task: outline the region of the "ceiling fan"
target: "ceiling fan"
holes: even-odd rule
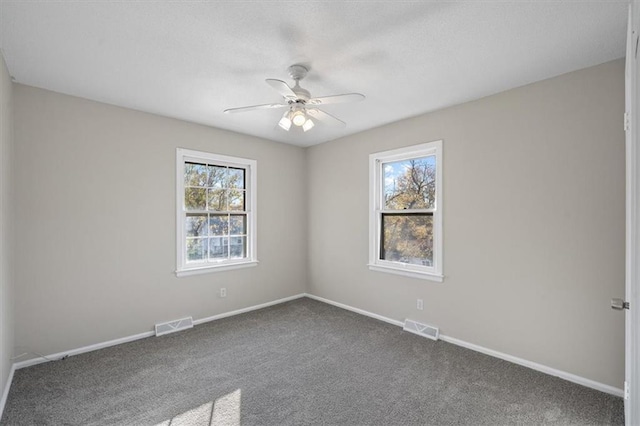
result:
[[[329,104],[353,102],[364,100],[365,96],[358,93],[352,93],[312,98],[309,91],[301,87],[299,83],[307,74],[308,70],[305,66],[297,64],[289,67],[287,71],[296,84],[291,88],[286,82],[276,79],[266,79],[265,81],[283,96],[285,102],[226,109],[224,113],[232,113],[249,111],[253,110],[287,108],[277,125],[288,132],[292,125],[300,127],[306,132],[315,126],[314,119],[329,125],[345,127],[346,123],[317,107]]]

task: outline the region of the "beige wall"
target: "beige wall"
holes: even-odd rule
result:
[[[305,149],[22,86],[14,85],[15,141],[15,248],[16,350],[49,354],[151,330],[154,323],[189,315],[197,319],[293,295],[304,291],[399,320],[407,317],[439,326],[444,334],[610,385],[622,388],[624,331],[623,316],[607,307],[609,298],[624,295],[624,134],[621,126],[624,101],[624,64],[616,61]],[[175,274],[175,147],[181,147],[257,159],[259,172],[258,215],[259,267],[176,279]],[[444,284],[367,270],[369,153],[440,139],[444,139]],[[416,311],[416,298],[424,299],[425,311]],[[228,298],[217,298],[217,290],[226,286]]]
[[[409,119],[310,148],[307,153],[309,172],[309,293],[399,320],[410,318],[439,326],[443,334],[620,388],[623,384],[624,360],[624,315],[609,308],[609,298],[624,295],[624,238],[625,208],[623,111],[624,107],[624,62],[620,60],[568,74],[447,109]],[[368,157],[370,153],[440,139],[444,139],[444,284],[372,271],[367,269],[368,237]],[[415,310],[417,298],[424,299],[424,311]]]
[[[15,152],[16,252],[16,350],[49,354],[152,330],[155,323],[191,315],[197,319],[302,293],[306,285],[306,184],[305,151],[301,148],[94,102],[21,85],[15,85]],[[175,165],[176,147],[180,147],[254,159],[258,161],[258,267],[179,278],[175,277]],[[220,287],[227,287],[228,296],[223,300],[217,296]]]
[[[2,54],[0,51],[0,398],[5,387],[10,370],[12,361],[14,328],[13,315],[13,296],[12,289],[13,285],[11,263],[11,227],[10,223],[12,207],[11,197],[12,191],[11,182],[11,164],[13,132],[12,83]]]

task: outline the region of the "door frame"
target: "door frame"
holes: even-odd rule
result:
[[[632,0],[629,5],[629,16],[627,32],[627,42],[625,76],[625,119],[626,141],[626,256],[625,300],[630,303],[630,309],[625,310],[625,384],[624,388],[625,424],[629,426],[640,424],[640,392],[636,391],[640,383],[640,303],[640,227],[640,142],[638,138],[638,120],[640,100],[640,88],[638,82],[637,54],[638,50],[638,37],[640,26],[640,0]]]

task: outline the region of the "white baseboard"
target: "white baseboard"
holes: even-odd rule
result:
[[[396,326],[403,327],[404,323],[401,321],[392,319],[367,311],[344,304],[327,299],[307,293],[305,296],[309,298],[341,308],[347,310],[366,316],[380,320]]]
[[[441,333],[439,336],[440,340],[469,349],[510,362],[520,365],[554,376],[564,379],[568,381],[619,397],[623,397],[623,390],[615,387],[598,382],[570,373],[550,367],[484,347],[455,338]],[[396,320],[367,311],[327,299],[310,294],[306,294],[307,297],[360,314],[380,320],[393,325],[403,327],[403,321]]]
[[[56,360],[67,356],[71,356],[89,352],[150,337],[155,336],[153,331],[142,333],[108,341],[82,347],[45,356],[50,360],[40,357],[27,360],[20,362],[14,363],[15,370],[47,362],[52,359]],[[260,309],[300,298],[304,297],[304,293],[249,307],[240,309],[193,321],[194,325],[198,325],[204,323]]]
[[[8,396],[10,388],[16,367],[15,368],[15,364],[12,364],[9,373],[0,401],[0,420],[1,420],[4,409]]]
[[[306,293],[302,293],[296,295],[253,306],[232,311],[208,317],[192,321],[194,325],[199,325],[208,322],[228,317],[233,316],[252,311],[283,303],[300,298],[305,297]]]
[[[452,337],[446,335],[440,334],[439,338],[446,342],[469,349],[507,361],[523,366],[554,376],[564,379],[571,382],[619,397],[623,397],[623,390],[615,387],[598,382],[570,373],[527,360],[507,354],[490,349]]]
[[[51,360],[58,360],[67,356],[71,356],[89,352],[117,345],[130,342],[149,337],[154,336],[154,332],[151,331],[112,340],[82,347],[70,350],[47,355],[46,354],[47,359],[40,357],[14,363],[15,369],[20,369],[47,362]]]

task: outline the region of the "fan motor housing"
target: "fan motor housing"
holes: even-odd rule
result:
[[[300,87],[299,82],[307,76],[308,70],[305,66],[297,64],[291,65],[288,69],[289,74],[294,81],[295,81],[295,85],[292,89],[296,95],[298,99],[305,102],[309,100],[311,96],[309,91]]]
[[[298,81],[302,79],[307,75],[308,71],[308,69],[302,65],[296,64],[295,65],[291,65],[288,69],[289,74],[293,80],[297,82]]]
[[[292,89],[298,98],[299,100],[308,101],[310,98],[310,92],[307,90],[302,88],[298,85],[296,83],[296,86]]]

